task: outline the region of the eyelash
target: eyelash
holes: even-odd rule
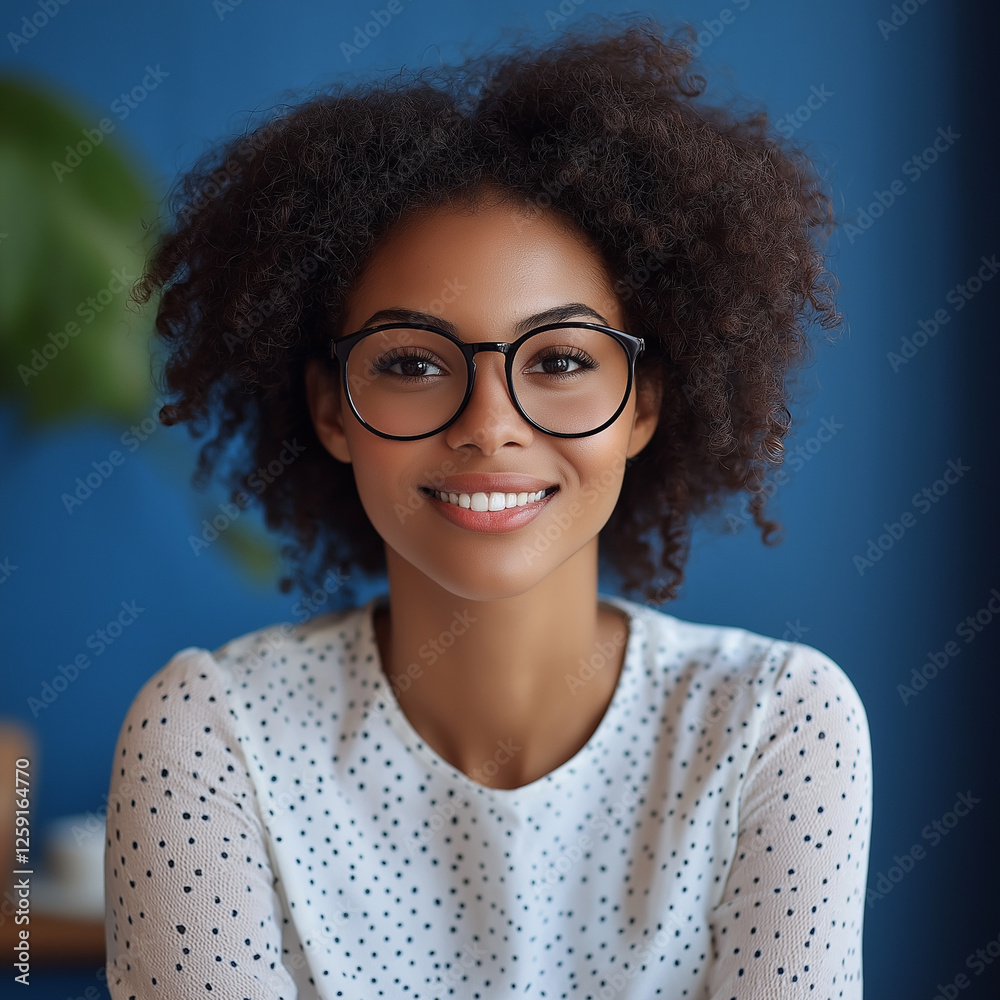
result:
[[[397,350],[381,357],[372,366],[372,374],[379,374],[386,371],[394,365],[402,361],[427,361],[440,367],[433,354],[418,349],[408,352]],[[420,376],[399,376],[402,377],[417,378]]]
[[[589,371],[597,368],[600,364],[579,348],[563,348],[556,347],[545,349],[546,353],[542,354],[537,360],[544,361],[550,358],[567,358],[578,363],[583,368]],[[577,373],[568,371],[567,373],[556,373],[570,376]]]
[[[374,364],[372,374],[382,373],[401,361],[425,361],[440,366],[431,352],[422,352],[418,350],[407,352],[397,350],[382,357]],[[555,347],[546,349],[544,353],[537,357],[536,363],[540,363],[552,358],[566,358],[577,363],[582,368],[588,371],[595,370],[599,364],[585,352],[578,348],[565,348]],[[575,372],[553,373],[571,377]],[[417,378],[420,376],[400,376],[404,377]]]

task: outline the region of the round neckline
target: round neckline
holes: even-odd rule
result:
[[[475,781],[436,752],[415,729],[403,710],[383,670],[374,623],[375,608],[388,606],[389,594],[381,593],[369,599],[362,611],[363,659],[368,670],[378,710],[385,712],[388,721],[408,748],[432,768],[479,795],[489,796],[511,803],[549,788],[562,777],[577,770],[604,740],[619,714],[626,690],[630,686],[634,668],[633,644],[638,641],[642,624],[639,612],[641,608],[625,598],[598,593],[598,603],[605,603],[625,613],[628,621],[628,631],[623,662],[613,694],[600,721],[584,745],[571,757],[546,774],[524,785],[507,789],[483,785]]]

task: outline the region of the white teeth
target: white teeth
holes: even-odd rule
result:
[[[447,493],[440,491],[434,491],[434,496],[441,501],[476,511],[497,511],[521,506],[541,500],[545,495],[545,490],[531,493],[524,493],[478,492],[473,494],[461,493]]]

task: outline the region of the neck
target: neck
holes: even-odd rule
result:
[[[376,614],[375,625],[383,669],[407,718],[424,741],[448,762],[482,784],[511,789],[537,779],[574,755],[587,741],[603,716],[618,682],[628,635],[627,615],[597,600],[597,538],[525,593],[500,599],[472,600],[448,592],[387,547],[389,609]]]

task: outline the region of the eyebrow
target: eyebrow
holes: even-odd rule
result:
[[[607,320],[594,309],[582,303],[569,303],[550,308],[523,318],[514,325],[513,332],[515,339],[536,327],[551,323],[558,323],[586,315],[595,319],[605,326],[610,326]],[[373,313],[359,329],[364,330],[375,324],[385,322],[420,323],[438,327],[455,336],[459,336],[457,326],[444,319],[416,310],[400,308],[386,308]]]

